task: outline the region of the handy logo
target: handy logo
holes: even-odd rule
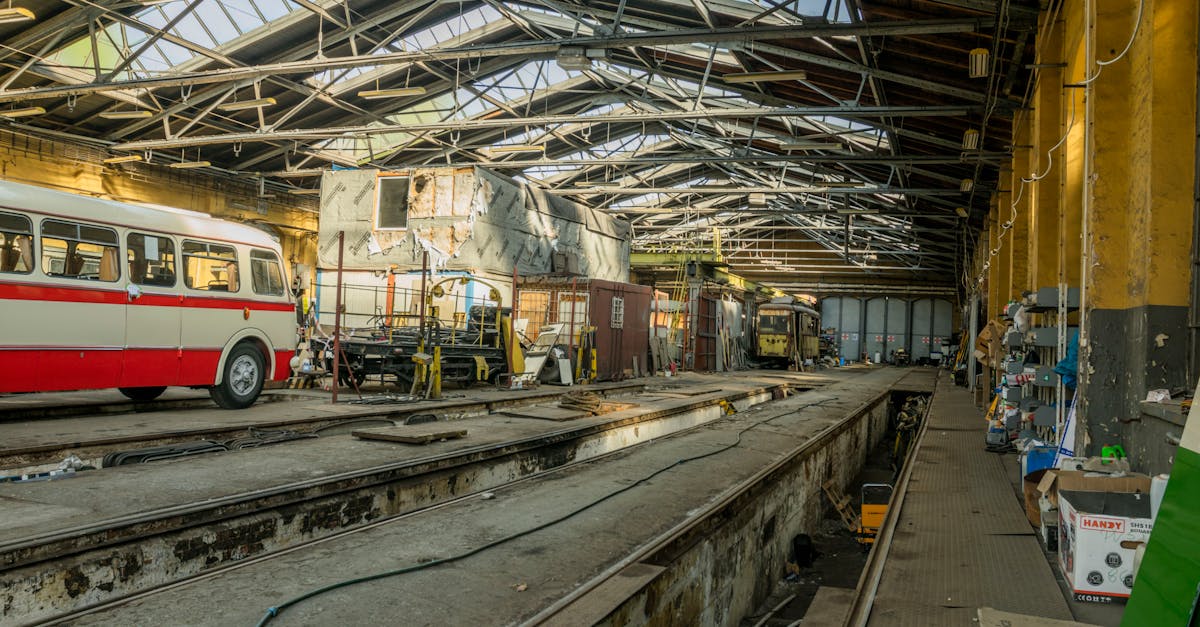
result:
[[[1126,519],[1095,516],[1082,516],[1080,519],[1080,528],[1086,530],[1093,530],[1106,532],[1123,533],[1126,531]]]

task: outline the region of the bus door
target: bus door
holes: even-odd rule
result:
[[[181,335],[182,283],[178,276],[179,272],[176,244],[172,238],[162,235],[130,232],[127,236],[128,303],[126,317],[126,347],[120,387],[153,387],[178,384],[181,358]]]

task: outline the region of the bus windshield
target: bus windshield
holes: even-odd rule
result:
[[[786,334],[789,330],[788,322],[790,317],[788,314],[764,314],[760,314],[759,329],[760,333],[779,334]]]

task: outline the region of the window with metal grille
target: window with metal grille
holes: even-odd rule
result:
[[[624,301],[623,297],[612,297],[611,322],[611,328],[619,329],[623,328],[624,308]]]

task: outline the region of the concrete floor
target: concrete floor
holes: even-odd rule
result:
[[[943,381],[935,395],[922,443],[916,453],[909,485],[870,617],[869,625],[956,626],[972,624],[977,608],[987,607],[1040,617],[1069,620],[1073,617],[1033,530],[1011,488],[1008,463],[1003,457],[984,451],[984,419],[966,390]]]
[[[737,450],[690,462],[552,526],[454,563],[343,588],[291,607],[277,620],[282,624],[497,624],[520,620],[566,594],[581,583],[681,521],[730,486],[747,477],[900,379],[907,372],[894,369],[831,370],[828,386],[782,402],[800,405],[824,398],[830,401],[744,433]],[[81,624],[145,624],[167,622],[195,624],[246,624],[258,620],[267,608],[320,586],[415,565],[475,549],[506,536],[536,527],[604,497],[682,459],[729,445],[755,420],[755,409],[727,419],[590,462],[496,490],[494,498],[471,497],[384,525],[325,540],[188,583],[82,619]],[[61,483],[62,494],[40,500],[44,507],[68,508],[70,519],[95,519],[129,510],[128,500],[92,491],[136,490],[159,507],[183,500],[199,501],[217,495],[340,470],[403,455],[399,446],[343,438],[259,450],[114,470],[113,481],[87,482],[82,478]],[[546,422],[486,418],[460,421],[486,439],[519,438]],[[750,377],[724,377],[726,389]],[[464,444],[446,441],[437,445],[451,450]],[[27,525],[6,535],[35,530]]]

